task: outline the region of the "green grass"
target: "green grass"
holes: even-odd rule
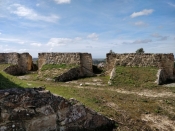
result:
[[[156,77],[157,72],[157,68],[151,67],[128,67],[116,66],[116,75],[112,81],[112,83],[114,86],[123,87],[141,87],[145,88],[146,86],[146,88],[151,87],[149,88],[153,87],[157,87],[156,83],[154,83],[157,78]]]
[[[175,88],[175,87],[169,87],[157,86],[154,82],[156,78],[157,69],[150,67],[146,68],[130,67],[116,67],[116,73],[117,75],[114,80],[112,86],[107,85],[107,81],[109,80],[109,76],[106,76],[85,78],[77,80],[78,83],[70,84],[60,82],[42,81],[38,79],[34,79],[37,75],[37,73],[25,75],[31,77],[31,79],[25,80],[21,80],[15,76],[9,75],[2,71],[2,70],[9,65],[5,65],[0,64],[0,79],[1,83],[0,88],[1,89],[16,87],[20,88],[33,87],[45,86],[48,91],[49,89],[52,93],[60,95],[68,99],[71,98],[75,98],[86,106],[108,117],[112,118],[118,122],[117,126],[121,127],[121,131],[123,126],[133,130],[140,130],[147,125],[140,120],[142,114],[153,114],[157,115],[168,116],[170,120],[175,120],[175,115],[170,112],[175,112],[175,102],[174,97],[168,97],[166,98],[160,97],[155,98],[136,95],[134,94],[125,94],[116,92],[108,89],[110,88],[114,89],[118,88],[121,89],[138,91],[143,89],[152,90],[159,92],[170,91]],[[88,85],[80,86],[83,88],[77,88],[79,85],[79,83],[86,83],[84,82],[94,83],[93,79],[101,79],[102,83],[106,83],[106,86],[98,86]],[[110,106],[109,103],[114,104]],[[27,85],[31,83],[31,86]],[[123,128],[124,131],[127,128]],[[93,89],[90,88],[93,87]]]
[[[77,65],[73,64],[68,65],[66,64],[45,64],[47,65],[43,65],[41,69],[41,71],[49,70],[54,69],[61,69],[59,68],[64,69],[65,69],[69,68],[67,69],[77,67]]]

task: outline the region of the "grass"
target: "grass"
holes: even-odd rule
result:
[[[128,67],[116,66],[116,74],[115,78],[112,81],[112,82],[114,86],[125,87],[141,87],[146,88],[157,87],[157,86],[154,82],[157,78],[156,79],[157,68],[151,67]]]
[[[26,76],[30,76],[31,79],[25,80],[20,80],[18,77],[9,75],[2,71],[7,65],[0,65],[0,80],[2,83],[0,89],[3,89],[11,87],[16,87],[21,88],[32,87],[45,86],[48,91],[49,89],[52,93],[60,95],[68,99],[73,97],[88,107],[100,113],[117,121],[117,126],[119,126],[120,130],[126,130],[125,126],[132,130],[140,130],[144,128],[150,130],[146,123],[141,120],[141,114],[152,114],[157,115],[168,116],[170,120],[175,120],[175,114],[172,113],[175,112],[175,102],[174,98],[169,97],[165,98],[161,97],[149,97],[141,96],[134,94],[129,94],[119,93],[109,89],[124,89],[130,91],[135,90],[139,91],[143,89],[151,90],[155,90],[158,92],[162,92],[166,91],[173,92],[172,88],[174,91],[175,87],[168,87],[158,86],[153,83],[156,78],[155,74],[157,73],[157,69],[149,67],[150,68],[126,67],[117,67],[116,72],[117,76],[114,78],[112,87],[107,85],[107,81],[109,80],[109,76],[93,77],[80,79],[76,81],[78,83],[68,83],[70,84],[59,82],[41,81],[37,79],[33,79],[38,75],[36,73],[25,75]],[[87,82],[90,83],[95,83],[93,79],[100,79],[102,84],[105,84],[105,86],[98,86],[88,85],[81,86],[81,88],[76,88],[80,85],[78,84]],[[27,85],[31,83],[31,86]]]
[[[60,64],[47,64],[42,66],[41,71],[49,70],[54,69],[71,69],[69,68],[77,67],[77,65],[73,64],[72,65]]]

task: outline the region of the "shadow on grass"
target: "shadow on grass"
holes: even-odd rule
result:
[[[22,88],[22,87],[16,84],[7,78],[5,78],[0,72],[0,90],[4,89],[13,88]]]

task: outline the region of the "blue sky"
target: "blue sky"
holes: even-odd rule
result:
[[[87,52],[92,53],[93,58],[105,58],[107,53],[112,50],[117,53],[130,53],[134,52],[139,48],[144,48],[146,53],[174,53],[175,56],[175,0],[0,0],[0,52],[29,52],[33,57],[37,57],[39,52]]]

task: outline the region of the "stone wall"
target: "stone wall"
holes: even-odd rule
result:
[[[122,54],[108,53],[106,56],[106,61],[107,67],[106,65],[108,75],[116,65],[123,66],[128,66],[135,67],[133,66],[145,67],[149,66],[156,67],[159,69],[163,69],[166,77],[166,79],[171,79],[172,75],[173,77],[174,63],[174,55],[172,53],[168,54],[159,54],[143,53],[144,54],[128,53]]]
[[[20,67],[24,68],[26,70],[31,70],[32,68],[32,56],[28,53],[20,53],[22,54],[17,53],[13,52],[15,53],[0,53],[0,64],[7,64],[18,65]]]
[[[93,63],[91,54],[86,53],[82,53],[81,55],[80,53],[80,64],[82,68],[84,74],[88,76],[91,76],[93,71]]]
[[[73,99],[67,100],[63,97],[51,94],[51,93],[43,88],[30,88],[20,89],[14,88],[12,89],[0,90],[0,106],[1,104],[0,111],[0,131],[112,131],[114,127],[115,123],[114,121],[91,110],[83,105],[77,101]]]
[[[38,65],[39,69],[41,69],[43,65],[48,64],[63,64],[61,63],[69,64],[73,64],[79,66],[80,66],[81,70],[82,73],[87,76],[92,76],[93,69],[92,68],[92,58],[91,54],[85,53],[39,53],[38,56]]]

